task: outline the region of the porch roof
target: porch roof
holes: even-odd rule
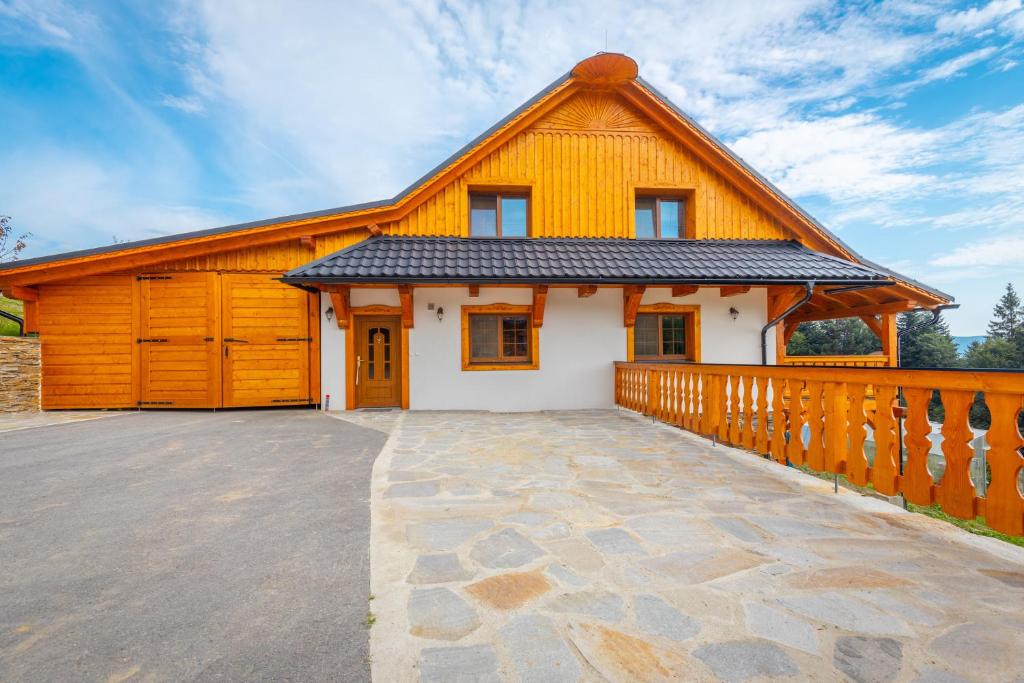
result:
[[[330,283],[518,283],[619,283],[792,284],[814,280],[822,284],[881,285],[893,283],[890,275],[857,263],[815,252],[794,241],[764,240],[643,240],[578,238],[527,238],[523,239],[400,236],[376,236],[285,273],[283,281],[293,284]]]

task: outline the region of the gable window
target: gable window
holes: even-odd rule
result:
[[[677,239],[685,236],[686,214],[686,200],[682,197],[663,197],[638,195],[635,200],[635,226],[637,239]]]
[[[508,370],[537,368],[537,330],[531,324],[532,306],[513,306],[502,304],[480,306],[462,306],[462,322],[463,370]]]
[[[671,361],[699,361],[699,307],[690,305],[656,304],[648,306],[643,306],[637,314],[631,337],[631,357],[636,360]]]
[[[529,197],[522,193],[470,193],[469,199],[470,209],[470,235],[474,237],[528,237],[528,225]]]

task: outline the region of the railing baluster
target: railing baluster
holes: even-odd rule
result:
[[[807,388],[809,398],[808,405],[807,418],[810,434],[806,462],[808,466],[817,471],[824,471],[823,408],[822,385],[821,381],[808,381]]]
[[[824,463],[826,471],[834,473],[844,473],[846,468],[847,446],[847,420],[848,406],[846,392],[846,384],[839,382],[825,382],[824,389]]]
[[[739,387],[740,387],[740,376],[737,374],[730,374],[730,399],[729,422],[729,429],[728,440],[730,444],[737,445],[741,442],[740,434],[741,410]]]
[[[756,377],[757,391],[757,428],[755,436],[755,450],[764,455],[768,454],[768,406],[767,389],[769,381],[767,377]]]
[[[785,434],[787,430],[787,421],[785,415],[784,395],[787,383],[784,378],[773,378],[771,382],[772,390],[772,428],[770,452],[774,460],[782,464],[786,464],[785,445]]]
[[[933,393],[932,389],[916,388],[906,388],[904,392],[907,414],[904,424],[905,437],[904,442],[906,458],[901,486],[902,492],[908,501],[921,505],[931,505],[935,498],[933,478],[928,468],[929,452],[932,444],[928,437],[931,432],[931,426],[928,419],[928,409]]]
[[[940,393],[944,410],[942,450],[945,458],[945,470],[936,491],[936,498],[943,510],[949,514],[966,519],[973,519],[976,515],[977,510],[975,502],[976,492],[970,477],[969,469],[974,450],[969,445],[973,435],[970,429],[968,419],[969,412],[974,399],[974,392],[958,390],[945,390]]]
[[[1018,428],[1018,415],[1024,407],[1024,396],[991,392],[984,395],[991,417],[991,425],[986,436],[990,449],[987,455],[987,460],[991,469],[991,481],[987,489],[985,512],[986,522],[993,528],[1006,534],[1024,535],[1024,500],[1018,487],[1019,475],[1024,463],[1019,450],[1024,446],[1024,441]]]
[[[753,409],[754,405],[753,396],[753,377],[745,374],[742,378],[743,396],[742,442],[743,448],[753,449],[754,439],[753,416]]]
[[[803,400],[803,381],[789,379],[788,388],[790,397],[789,404],[789,412],[790,436],[787,448],[787,459],[795,465],[802,465],[805,461],[805,454],[803,440],[804,413]]]
[[[849,383],[847,391],[849,399],[847,413],[847,430],[849,442],[849,450],[847,454],[846,475],[853,484],[860,486],[866,486],[870,481],[870,469],[864,448],[866,437],[865,423],[867,419],[864,409],[866,386],[860,383]]]
[[[876,451],[872,469],[872,482],[877,491],[885,495],[894,495],[899,492],[899,477],[897,459],[897,442],[894,431],[896,423],[893,414],[893,407],[896,396],[896,387],[885,385],[876,385],[874,389],[876,404],[874,416],[874,432]]]

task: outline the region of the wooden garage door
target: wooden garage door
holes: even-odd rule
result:
[[[175,273],[175,274],[139,275],[141,307],[140,336],[138,341],[140,357],[140,406],[147,407],[194,408],[218,407],[221,400],[219,337],[217,327],[217,275],[213,273]]]
[[[226,274],[221,277],[222,301],[222,333],[224,342],[223,367],[223,403],[225,407],[286,405],[310,403],[310,348],[312,340],[309,325],[309,296],[306,292],[279,282],[267,275]]]
[[[38,306],[39,330],[42,341],[42,381],[41,400],[43,409],[104,408],[134,407],[137,399],[133,375],[136,344],[133,326],[133,278],[129,275],[104,275],[41,286]]]

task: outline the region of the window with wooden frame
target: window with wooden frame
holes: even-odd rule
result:
[[[700,338],[699,307],[691,305],[660,304],[639,307],[634,325],[628,334],[630,347],[628,353],[630,360],[663,361],[685,361],[698,362],[700,358]]]
[[[678,239],[687,237],[688,232],[687,213],[687,197],[679,195],[673,196],[663,196],[643,194],[638,194],[635,198],[635,235],[637,239]]]
[[[470,237],[527,237],[529,233],[529,194],[521,191],[511,191],[507,192],[471,192],[469,196],[470,218]]]
[[[503,304],[462,307],[462,370],[526,370],[538,368],[537,344],[538,331],[532,324],[532,306],[516,306]]]

